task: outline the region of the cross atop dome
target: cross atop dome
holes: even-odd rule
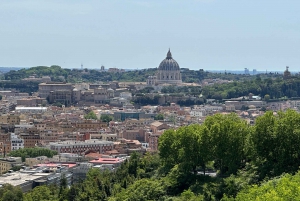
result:
[[[170,51],[170,49],[169,47],[169,51],[168,51],[166,59],[172,59],[172,55]]]

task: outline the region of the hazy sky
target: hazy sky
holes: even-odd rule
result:
[[[165,57],[169,47],[175,60],[183,67],[192,69],[219,70],[240,70],[244,68],[273,71],[284,70],[286,65],[290,66],[290,71],[300,71],[300,0],[294,0],[187,0],[29,0],[0,0],[0,66],[14,67],[12,66],[30,67],[40,65],[52,65],[56,64],[66,68],[80,68],[81,61],[85,68],[99,68],[103,64],[106,68],[113,67],[131,69],[138,69],[156,67]]]

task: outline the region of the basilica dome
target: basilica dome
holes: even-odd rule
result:
[[[158,68],[158,70],[180,70],[180,68],[177,62],[172,58],[172,53],[171,55],[170,49],[167,54],[167,56],[160,64]]]
[[[182,82],[181,77],[180,68],[178,64],[172,57],[172,55],[169,48],[169,50],[167,54],[167,57],[160,63],[156,76],[157,80],[156,83],[159,84],[165,84],[163,83],[172,84],[179,84]]]

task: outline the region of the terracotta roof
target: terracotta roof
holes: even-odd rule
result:
[[[163,125],[164,124],[158,121],[156,121],[150,124],[153,126],[157,126],[156,127]]]
[[[102,154],[96,153],[89,153],[85,155],[85,157],[96,158],[101,158],[102,156]]]

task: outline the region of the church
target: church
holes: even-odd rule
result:
[[[147,85],[166,84],[170,84],[174,85],[181,84],[182,82],[181,74],[180,72],[180,68],[178,64],[172,57],[172,55],[169,48],[169,50],[166,57],[160,64],[158,68],[158,73],[157,71],[156,76],[149,76],[147,80]]]

